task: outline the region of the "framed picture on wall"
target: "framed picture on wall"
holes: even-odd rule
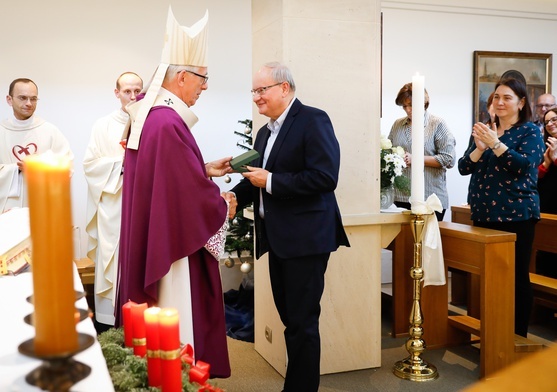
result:
[[[474,51],[474,81],[473,104],[473,122],[485,122],[489,120],[489,114],[487,113],[486,102],[488,98],[493,91],[502,74],[507,71],[512,70],[518,71],[524,75],[527,85],[527,91],[533,114],[535,111],[535,104],[539,95],[546,93],[551,93],[551,80],[552,54],[534,53],[498,52],[492,51]]]

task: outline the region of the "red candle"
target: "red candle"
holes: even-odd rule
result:
[[[70,160],[60,157],[48,152],[44,154],[28,156],[24,162],[24,171],[28,189],[30,230],[32,242],[32,267],[35,335],[34,344],[35,354],[43,356],[52,356],[74,352],[78,347],[78,337],[75,320],[75,297],[73,283],[73,251],[70,182]]]
[[[160,351],[159,328],[158,316],[160,312],[160,308],[156,307],[151,307],[144,311],[145,324],[146,328],[147,361],[148,381],[149,386],[154,387],[160,387],[161,383],[161,366]]]
[[[133,326],[132,322],[131,309],[132,304],[137,304],[133,301],[129,301],[122,306],[123,323],[124,333],[125,347],[133,347],[133,332],[132,330]]]
[[[163,308],[159,313],[159,330],[161,357],[162,376],[161,389],[162,392],[182,392],[182,365],[180,355],[179,322],[178,310],[171,308]]]
[[[147,303],[138,304],[132,303],[131,306],[132,328],[133,343],[134,355],[144,357],[146,354],[147,349],[146,344],[146,329],[144,316],[144,312],[147,308]]]

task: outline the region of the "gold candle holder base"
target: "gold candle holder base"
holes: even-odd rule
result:
[[[422,254],[423,231],[425,224],[424,215],[414,214],[411,222],[411,226],[414,239],[414,245],[413,266],[409,272],[413,280],[413,303],[410,318],[409,338],[406,343],[406,348],[410,355],[403,360],[396,362],[393,368],[393,373],[400,378],[415,381],[428,381],[436,379],[438,376],[437,368],[423,360],[420,356],[426,349],[425,341],[422,339],[423,333],[422,325],[423,321],[420,304],[421,294],[421,284],[423,277]]]
[[[414,357],[411,355],[403,360],[396,362],[393,368],[393,373],[400,378],[412,381],[429,381],[438,378],[438,372],[435,366],[425,361],[418,356]]]
[[[18,351],[22,354],[33,358],[42,360],[43,364],[26,375],[25,379],[27,383],[46,391],[59,392],[68,392],[73,385],[89,376],[91,369],[89,366],[74,360],[73,356],[93,345],[95,340],[92,336],[78,332],[78,347],[75,351],[49,356],[43,356],[35,354],[34,339],[30,339],[22,343],[18,347]]]

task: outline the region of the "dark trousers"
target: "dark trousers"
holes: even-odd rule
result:
[[[554,278],[557,278],[557,253],[552,253],[538,250],[536,257],[536,273]]]
[[[537,220],[532,219],[527,221],[505,222],[474,222],[474,226],[515,233],[516,234],[515,251],[515,334],[527,337],[528,326],[533,304],[533,295],[529,275],[529,270],[530,258]]]
[[[330,254],[313,255],[290,259],[281,259],[270,250],[269,259],[270,278],[275,305],[285,328],[284,332],[288,361],[284,387],[284,392],[317,392],[319,387],[320,369],[320,339],[319,330],[320,302],[324,287],[324,276]]]

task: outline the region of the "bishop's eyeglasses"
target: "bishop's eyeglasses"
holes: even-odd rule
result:
[[[207,83],[209,79],[209,76],[207,75],[202,75],[200,74],[186,69],[186,70],[183,71],[190,73],[203,79],[202,85],[203,83],[203,85]]]

